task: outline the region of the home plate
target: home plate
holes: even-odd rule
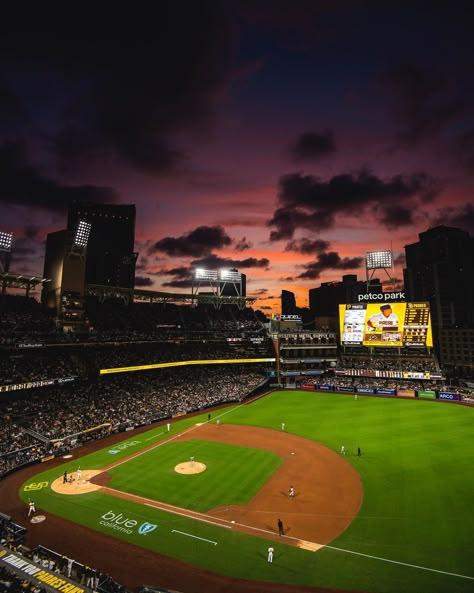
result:
[[[36,515],[29,521],[34,524],[42,522],[46,520],[46,516],[44,515]]]

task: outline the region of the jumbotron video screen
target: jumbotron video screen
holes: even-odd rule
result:
[[[394,303],[380,302],[374,303],[344,304],[339,306],[340,339],[343,346],[379,346],[388,347],[433,346],[430,309],[429,302],[400,302]]]

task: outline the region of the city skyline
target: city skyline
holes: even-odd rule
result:
[[[300,308],[308,305],[308,290],[351,273],[364,280],[366,251],[394,249],[398,284],[403,284],[404,246],[418,241],[418,233],[443,223],[474,233],[473,179],[474,167],[474,99],[472,69],[472,7],[464,2],[452,2],[448,8],[421,1],[382,7],[370,0],[358,2],[253,2],[206,2],[181,8],[168,2],[161,5],[158,19],[147,13],[117,11],[112,25],[108,13],[49,14],[37,6],[26,16],[12,15],[11,26],[0,41],[0,230],[14,233],[12,272],[42,275],[46,234],[66,227],[67,208],[73,200],[136,205],[137,288],[174,292],[189,292],[191,267],[236,267],[247,276],[247,295],[258,297],[255,307],[267,312],[279,312],[281,289],[294,292]]]

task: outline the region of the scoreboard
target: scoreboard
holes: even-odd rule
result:
[[[429,302],[380,303],[363,303],[339,305],[339,316],[341,344],[345,346],[379,346],[408,347],[433,346],[430,310]]]

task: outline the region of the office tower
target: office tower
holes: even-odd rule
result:
[[[87,249],[86,272],[86,284],[105,285],[129,288],[134,288],[135,266],[138,254],[134,251],[136,210],[134,205],[118,205],[75,202],[69,207],[67,227],[69,231],[75,228],[79,220],[88,221],[91,225],[89,241]]]

